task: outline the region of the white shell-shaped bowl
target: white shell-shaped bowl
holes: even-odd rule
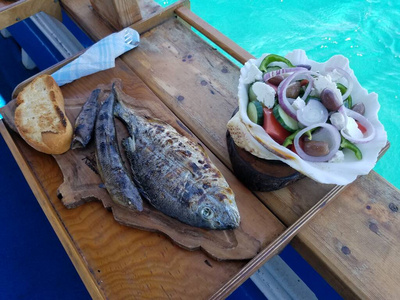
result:
[[[252,59],[245,63],[241,70],[238,89],[239,105],[239,117],[241,121],[245,126],[241,126],[241,130],[247,130],[246,134],[250,133],[253,138],[249,139],[253,145],[248,145],[247,149],[254,155],[265,159],[267,157],[271,159],[280,160],[284,162],[305,175],[320,183],[344,185],[348,184],[355,180],[359,175],[367,175],[375,165],[379,154],[381,150],[387,143],[387,135],[383,126],[378,119],[378,112],[380,108],[377,93],[369,93],[360,85],[353,72],[350,68],[348,59],[341,55],[334,56],[324,63],[319,63],[309,59],[304,50],[295,50],[285,56],[295,65],[302,64],[311,65],[312,70],[325,74],[325,68],[334,67],[338,67],[343,69],[349,73],[353,80],[354,86],[351,95],[354,103],[363,102],[365,106],[365,116],[372,124],[375,128],[376,134],[373,140],[367,143],[357,145],[362,152],[363,156],[362,160],[357,160],[354,155],[350,150],[344,150],[345,158],[343,162],[309,162],[302,159],[295,153],[275,142],[265,131],[263,127],[252,122],[247,116],[248,92],[249,84],[243,84],[243,78],[245,78],[251,64],[259,66],[266,54],[257,59]],[[251,149],[259,149],[256,151],[251,151]]]

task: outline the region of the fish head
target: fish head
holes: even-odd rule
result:
[[[220,188],[217,192],[204,194],[201,201],[198,204],[196,213],[201,221],[204,227],[212,229],[234,229],[238,227],[240,222],[240,217],[238,209],[236,205],[235,199],[233,191],[229,188]]]

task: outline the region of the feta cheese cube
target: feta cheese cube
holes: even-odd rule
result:
[[[331,80],[335,82],[338,82],[339,79],[343,77],[343,76],[339,71],[338,73],[337,69],[334,69],[330,72],[329,72],[328,76],[330,76]]]
[[[270,108],[274,107],[275,101],[275,97],[276,93],[274,89],[269,85],[263,82],[255,82],[251,87],[252,91],[256,97],[257,100],[262,103],[265,107]]]
[[[322,91],[326,88],[330,89],[331,90],[335,93],[336,97],[336,98],[340,100],[340,103],[343,103],[341,91],[337,88],[335,81],[334,83],[330,75],[323,76],[321,75],[314,78],[313,88],[312,91],[312,95],[315,96],[319,97]]]
[[[359,128],[358,129],[358,125],[354,119],[350,117],[348,117],[347,125],[345,129],[344,128],[344,132],[353,138],[358,139],[363,138],[363,134]]]
[[[262,80],[262,73],[255,64],[251,64],[249,68],[247,73],[243,79],[243,83],[245,84],[249,84],[256,81],[261,80]]]
[[[295,110],[299,110],[304,108],[306,106],[305,102],[302,98],[298,97],[293,101],[292,106]]]
[[[344,160],[344,155],[343,151],[339,150],[334,154],[334,156],[327,162],[332,163],[336,163],[343,162]]]
[[[342,130],[345,126],[345,118],[343,114],[338,112],[334,113],[330,116],[330,118],[331,124],[337,128],[338,130]]]

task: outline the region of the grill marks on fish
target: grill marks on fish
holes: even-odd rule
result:
[[[114,86],[113,89],[118,101],[115,106],[115,113],[126,125],[131,136],[122,142],[131,166],[134,180],[136,185],[143,195],[154,207],[166,214],[192,226],[216,229],[227,229],[239,227],[240,219],[233,192],[219,170],[215,167],[202,147],[186,137],[181,135],[171,126],[163,121],[148,117],[143,117],[138,115],[123,104],[124,94],[119,87]]]
[[[98,170],[105,187],[113,201],[130,209],[143,210],[143,205],[141,194],[145,198],[157,209],[166,214],[192,226],[214,229],[229,229],[239,227],[240,219],[233,193],[220,171],[214,166],[202,146],[181,135],[170,125],[160,120],[149,117],[138,116],[135,111],[129,109],[121,103],[130,101],[130,97],[123,93],[119,81],[112,85],[112,92],[99,108],[99,99],[102,89],[94,90],[84,105],[76,121],[74,138],[70,148],[86,147],[90,140],[91,133],[95,127],[96,162]],[[128,175],[119,152],[115,129],[113,111],[127,126],[130,136],[122,142],[131,166],[133,178]]]
[[[143,210],[143,202],[137,189],[127,172],[123,164],[118,147],[115,129],[115,125],[113,111],[115,101],[115,97],[114,93],[110,93],[109,97],[105,100],[100,109],[97,116],[95,130],[96,154],[96,158],[99,172],[103,182],[113,201],[131,209],[135,209],[141,211]]]
[[[101,90],[96,88],[90,95],[87,100],[84,104],[75,122],[73,138],[71,144],[71,149],[85,148],[90,141],[92,136],[95,124],[96,116],[99,108],[99,104],[98,100]]]

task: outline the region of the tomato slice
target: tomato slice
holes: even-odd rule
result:
[[[357,124],[359,129],[360,129],[363,134],[365,134],[365,133],[367,130],[364,126],[357,121],[356,122]]]
[[[282,145],[285,140],[291,133],[288,131],[278,122],[273,114],[273,110],[272,109],[264,108],[263,110],[264,116],[264,120],[263,127],[266,132],[273,140]]]
[[[300,86],[307,86],[309,83],[310,82],[306,79],[304,79],[300,81]]]
[[[295,153],[298,154],[295,148],[294,144],[291,144],[289,147],[290,150]]]
[[[304,137],[301,137],[299,140],[299,144],[300,148],[304,149]],[[294,143],[292,143],[289,147],[290,150],[296,154],[298,154],[294,145]]]

